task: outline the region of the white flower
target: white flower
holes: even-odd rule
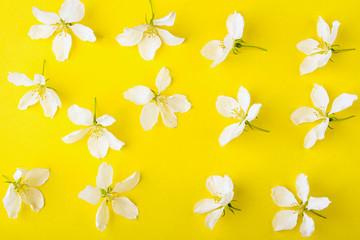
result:
[[[232,206],[230,202],[233,200],[234,193],[232,180],[226,175],[223,177],[217,175],[213,175],[208,178],[206,182],[206,187],[209,191],[214,197],[216,199],[209,199],[211,198],[204,199],[198,202],[194,207],[194,213],[201,214],[208,213],[205,220],[205,225],[212,230],[214,226],[222,214],[226,215],[225,214],[225,208],[227,208],[234,213],[234,210],[240,211],[241,210]]]
[[[221,146],[225,146],[228,143],[233,139],[239,136],[243,131],[246,125],[247,125],[254,130],[254,128],[263,131],[268,132],[267,130],[261,129],[249,123],[256,118],[262,105],[257,103],[252,105],[249,110],[250,102],[250,94],[242,85],[239,89],[238,95],[237,97],[238,101],[231,97],[221,96],[217,97],[216,107],[218,112],[222,115],[229,118],[233,118],[240,121],[230,125],[224,129],[219,138],[219,142]]]
[[[302,201],[298,202],[295,198],[293,194],[287,188],[280,186],[273,187],[271,197],[272,195],[273,200],[278,206],[283,207],[290,208],[288,209],[279,211],[275,216],[273,220],[273,226],[275,231],[287,230],[291,230],[295,227],[297,223],[297,219],[299,214],[303,217],[303,222],[300,227],[300,231],[303,237],[309,237],[314,231],[314,223],[313,219],[308,216],[307,213],[312,213],[318,216],[326,218],[314,211],[317,210],[322,210],[328,207],[331,202],[327,197],[310,197],[308,200],[309,189],[309,185],[307,180],[307,176],[303,174],[299,174],[296,180],[296,184],[297,196]]]
[[[19,110],[26,110],[28,107],[33,105],[40,101],[40,103],[44,111],[45,116],[53,118],[56,112],[58,107],[61,107],[61,102],[58,96],[55,91],[51,88],[45,86],[47,80],[46,80],[44,76],[39,74],[35,74],[34,80],[29,79],[24,73],[14,73],[9,73],[8,77],[8,81],[18,86],[36,86],[37,88],[26,93],[21,99],[18,106]]]
[[[175,128],[177,125],[177,117],[174,113],[184,113],[190,110],[191,106],[186,97],[187,96],[176,94],[169,97],[160,94],[170,85],[171,81],[169,70],[163,67],[160,71],[156,79],[156,85],[158,89],[158,93],[145,86],[137,86],[130,89],[124,93],[124,97],[138,105],[145,105],[142,110],[140,118],[140,122],[144,130],[148,131],[155,125],[158,120],[159,111],[161,113],[164,124],[168,127]]]
[[[354,49],[335,49],[335,47],[339,47],[339,45],[335,45],[333,44],[337,36],[338,30],[340,24],[337,20],[333,22],[331,32],[328,24],[324,20],[324,19],[319,16],[319,19],[317,25],[317,31],[318,35],[321,40],[319,42],[313,39],[307,39],[298,43],[297,48],[308,56],[304,60],[300,66],[301,75],[313,72],[315,69],[325,66],[331,57],[333,53],[337,53],[343,51],[356,50]]]
[[[152,7],[151,0],[149,0],[152,12],[152,17],[149,22],[146,20],[147,24],[143,24],[132,28],[125,28],[123,33],[117,36],[116,39],[121,46],[131,46],[138,45],[139,51],[142,58],[146,60],[151,60],[154,58],[156,50],[161,46],[161,40],[163,40],[166,44],[170,46],[174,46],[182,44],[185,38],[180,38],[173,35],[168,31],[163,29],[159,28],[159,26],[172,26],[175,21],[176,13],[172,12],[168,15],[160,19],[154,19],[154,12]]]
[[[104,199],[99,208],[97,212],[96,219],[96,227],[101,231],[105,230],[107,225],[109,221],[109,213],[108,204],[111,205],[115,213],[120,215],[128,219],[137,219],[138,213],[138,208],[126,197],[120,195],[123,193],[129,191],[137,185],[140,179],[140,173],[136,172],[126,179],[120,183],[116,183],[114,190],[111,186],[113,177],[113,169],[111,165],[107,165],[105,162],[100,165],[96,181],[97,188],[90,185],[88,185],[84,190],[79,193],[78,197],[94,205],[98,204],[101,199]]]
[[[324,139],[327,127],[331,128],[328,122],[345,120],[354,117],[354,115],[346,118],[339,118],[335,117],[335,113],[339,112],[351,106],[354,101],[358,99],[357,95],[343,93],[338,97],[334,100],[330,112],[326,112],[329,102],[329,98],[327,93],[325,89],[321,86],[314,84],[314,87],[311,93],[311,98],[315,108],[305,107],[301,107],[293,112],[291,115],[291,119],[295,125],[307,122],[313,122],[317,120],[321,120],[322,122],[309,131],[305,138],[304,147],[308,149],[312,147],[316,142],[318,140]]]
[[[22,200],[26,204],[30,205],[31,209],[35,212],[39,212],[43,208],[44,204],[44,199],[42,193],[34,187],[38,187],[42,185],[49,179],[50,173],[48,169],[36,168],[28,171],[25,169],[17,169],[13,177],[14,181],[11,180],[4,176],[7,180],[4,182],[10,183],[6,194],[3,200],[4,206],[8,214],[9,218],[17,218],[17,215],[20,210]]]
[[[96,116],[96,100],[95,98],[94,116],[91,111],[86,109],[82,108],[75,104],[69,107],[68,112],[68,117],[74,124],[78,125],[89,126],[89,128],[79,130],[75,131],[64,137],[61,139],[66,143],[73,143],[81,139],[89,133],[90,136],[88,140],[88,148],[92,156],[99,158],[104,158],[106,155],[109,147],[115,150],[120,150],[124,143],[119,140],[111,133],[104,128],[111,125],[116,121],[113,117],[108,115],[104,115],[98,118]]]
[[[215,67],[216,66],[223,61],[224,61],[230,52],[231,50],[234,54],[238,54],[241,47],[251,47],[260,49],[265,51],[267,50],[256,46],[248,45],[244,45],[245,42],[242,40],[244,24],[244,20],[241,14],[236,12],[228,17],[226,23],[228,34],[223,41],[217,40],[213,40],[209,42],[205,45],[201,51],[202,55],[209,60],[213,60],[211,67]]]
[[[56,32],[57,34],[54,40],[52,49],[58,61],[63,61],[67,59],[72,44],[72,40],[71,36],[68,32],[69,27],[77,37],[84,41],[94,42],[96,38],[92,30],[92,29],[81,24],[75,23],[80,21],[84,18],[85,10],[84,4],[77,0],[66,0],[62,5],[59,13],[60,17],[55,13],[42,11],[35,7],[34,6],[32,10],[34,15],[38,21],[46,25],[36,25],[32,26],[28,34],[32,39],[48,38]]]

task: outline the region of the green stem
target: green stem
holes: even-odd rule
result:
[[[323,218],[326,219],[326,217],[318,213],[313,210],[308,210],[318,216]]]
[[[94,108],[93,123],[96,124],[97,123],[96,118],[96,112],[97,108],[96,110],[97,104],[97,100],[95,96],[94,104]]]
[[[263,131],[268,133],[271,131],[263,129],[254,125],[247,121],[246,120],[246,124],[249,125],[250,128],[254,130],[253,128],[257,129],[261,131]]]
[[[44,76],[45,66],[46,60],[44,59],[43,63],[42,76]]]
[[[333,49],[332,47],[332,51],[335,53],[337,53],[343,51],[350,51],[357,50],[355,48],[343,49]]]
[[[349,119],[355,117],[355,115],[350,116],[345,118],[339,118],[333,117],[332,116],[331,121],[341,121]]]
[[[268,50],[261,47],[250,45],[240,45],[243,47],[248,47],[260,49],[261,50],[266,51]]]
[[[155,16],[152,4],[151,0],[149,0],[150,5],[152,14],[152,19],[151,17],[150,24],[152,24],[153,23],[154,17]]]

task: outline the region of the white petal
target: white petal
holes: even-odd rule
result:
[[[57,28],[57,26],[51,25],[33,25],[30,29],[30,30],[28,34],[29,35],[31,39],[44,39],[48,38],[54,33]]]
[[[314,88],[312,89],[311,96],[312,101],[315,107],[319,109],[324,113],[326,113],[326,110],[329,102],[329,98],[326,90],[321,86],[317,84],[314,84]]]
[[[138,172],[136,172],[129,177],[120,183],[118,183],[116,184],[114,189],[113,192],[119,193],[123,193],[129,191],[135,187],[138,183],[140,180],[140,173]]]
[[[297,195],[303,202],[303,203],[307,202],[309,191],[309,186],[307,178],[308,177],[304,174],[299,174],[297,177],[295,186],[296,186],[297,191]]]
[[[68,108],[68,116],[71,121],[72,122],[77,125],[81,125],[88,126],[93,125],[93,116],[92,112],[87,109],[79,107],[78,105],[74,104]]]
[[[313,39],[307,39],[298,43],[296,47],[301,51],[307,55],[311,55],[311,54],[319,52],[322,49],[318,48],[319,44],[319,42]]]
[[[33,7],[32,10],[33,14],[38,21],[47,25],[56,24],[56,23],[60,22],[60,17],[55,13],[43,11],[35,7]]]
[[[301,63],[300,67],[300,71],[301,75],[307,74],[312,72],[316,70],[318,67],[318,63],[321,56],[321,54],[313,54],[315,55],[311,55],[305,58],[303,62]]]
[[[293,207],[298,205],[298,203],[293,194],[289,190],[282,186],[277,186],[271,189],[271,192],[272,190],[271,196],[273,199],[274,203],[281,207]]]
[[[78,0],[67,0],[62,4],[61,9],[59,12],[61,19],[68,23],[71,23],[81,21],[84,16],[85,12],[85,8],[83,3],[82,3]]]
[[[111,116],[109,115],[104,115],[96,119],[96,121],[99,125],[100,124],[105,127],[112,125],[116,120]]]
[[[247,121],[250,122],[256,118],[259,112],[262,105],[263,104],[253,104],[250,108],[248,112],[248,114],[246,118]]]
[[[53,51],[56,57],[56,60],[61,61],[65,61],[68,57],[69,53],[72,43],[72,39],[70,34],[64,32],[60,32],[55,38],[53,41],[52,51]]]
[[[176,94],[169,97],[168,98],[168,107],[174,112],[184,113],[190,110],[191,106],[191,104],[187,99],[187,97],[183,95]]]
[[[175,128],[177,125],[177,118],[173,111],[165,104],[160,102],[159,105],[160,110],[163,121],[165,125],[166,126],[171,128]]]
[[[117,197],[119,198],[114,198],[112,201],[112,206],[115,213],[124,217],[128,219],[136,219],[138,215],[139,214],[138,209],[127,197]]]
[[[134,87],[125,92],[124,91],[124,95],[125,99],[127,99],[133,102],[138,105],[144,105],[151,101],[155,96],[153,92],[148,87],[142,86],[137,86],[135,87]]]
[[[153,23],[155,24],[153,25],[164,26],[172,26],[174,24],[175,20],[176,14],[175,12],[171,12],[171,13],[164,17],[160,19],[154,19]]]
[[[328,207],[331,202],[327,197],[310,197],[308,202],[307,209],[310,210],[322,210]]]
[[[100,200],[102,195],[100,191],[97,187],[94,187],[90,185],[88,185],[85,189],[80,192],[78,196],[79,198],[84,200],[94,205],[98,203]]]
[[[46,90],[42,97],[40,99],[40,103],[44,111],[45,116],[53,118],[57,110],[58,106],[61,107],[61,102],[58,96],[53,89],[46,88]]]
[[[28,78],[25,74],[21,73],[16,73],[18,72],[12,73],[9,72],[8,79],[9,82],[12,83],[17,86],[33,86],[34,84],[34,82]]]
[[[159,109],[156,103],[154,102],[149,102],[151,103],[147,103],[143,108],[140,117],[140,122],[144,130],[147,131],[151,129],[157,122],[158,121]]]
[[[96,227],[101,231],[105,230],[107,225],[109,221],[109,210],[107,204],[106,206],[106,201],[103,201],[98,210],[96,216]]]
[[[296,125],[307,122],[313,122],[319,119],[320,119],[320,117],[317,110],[314,109],[309,107],[300,107],[292,113],[290,118],[293,122]]]
[[[110,145],[108,138],[103,136],[96,136],[96,134],[94,134],[90,136],[88,140],[88,148],[92,156],[93,156],[99,159],[100,158],[104,158],[106,155],[108,151],[108,149]]]
[[[155,35],[150,35],[148,34],[144,36],[144,37],[140,42],[138,45],[139,50],[141,57],[145,60],[151,60],[154,58],[156,50],[161,46],[161,41],[158,35],[154,34]]]
[[[331,24],[333,25],[331,31],[330,37],[329,38],[329,42],[327,42],[331,45],[335,42],[340,24],[338,21],[335,21]]]
[[[219,142],[221,146],[224,146],[228,143],[233,139],[237,137],[243,132],[245,125],[245,121],[244,121],[240,123],[235,123],[230,125],[224,129],[219,138]]]
[[[8,188],[7,192],[4,198],[3,199],[4,206],[6,210],[9,217],[10,218],[17,218],[17,215],[20,210],[21,206],[21,198],[17,192],[16,193],[15,188],[13,184],[10,184]]]
[[[116,138],[114,135],[107,130],[106,129],[102,129],[102,134],[103,134],[106,139],[107,137],[107,139],[109,143],[109,147],[114,150],[118,150],[119,151],[125,143],[124,143]]]
[[[233,199],[234,193],[233,191],[229,193],[225,196],[223,197],[222,198],[220,202],[219,200],[219,204],[223,206],[227,206]]]
[[[320,67],[324,67],[328,62],[331,57],[332,53],[332,51],[328,51],[328,52],[321,54],[318,60],[318,65],[319,69]]]
[[[39,168],[35,168],[33,169],[32,169],[27,172],[23,181],[26,184],[32,187],[37,187],[43,185],[48,179],[50,175],[50,173],[49,169]]]
[[[163,67],[158,74],[155,82],[159,92],[160,93],[166,89],[170,84],[171,82],[171,78],[169,70],[167,68]]]
[[[177,37],[170,33],[169,31],[157,28],[157,31],[161,38],[164,42],[166,44],[170,46],[174,46],[182,44],[184,42],[185,38],[183,38]]]
[[[244,22],[244,20],[241,14],[235,11],[235,13],[228,16],[226,23],[228,32],[232,37],[234,39],[241,39],[243,34]]]
[[[357,95],[350,94],[344,93],[343,93],[335,99],[332,105],[332,106],[331,110],[329,114],[335,113],[343,110],[351,106],[352,106],[353,102],[358,99]]]
[[[292,210],[280,210],[275,216],[273,220],[273,223],[274,231],[289,230],[293,229],[296,225],[297,223],[298,213]]]
[[[300,230],[302,237],[310,237],[314,231],[315,230],[314,223],[313,219],[309,217],[306,213],[303,213],[303,222],[300,227]]]
[[[42,194],[38,189],[31,187],[26,187],[21,194],[21,197],[24,202],[25,203],[29,205],[34,212],[38,212],[43,208],[44,204],[44,199]]]
[[[225,177],[222,177],[218,175],[214,175],[209,177],[208,177],[206,181],[206,187],[213,196],[219,197],[219,196],[223,197],[223,196],[231,194],[233,191],[233,183],[231,179],[231,178],[226,175],[223,176]]]
[[[325,135],[325,132],[327,128],[329,123],[329,119],[328,118],[310,130],[306,136],[304,142],[304,147],[308,149],[312,147],[316,142],[317,140],[321,140],[324,139]]]
[[[216,107],[218,112],[222,115],[226,117],[235,117],[235,115],[234,110],[238,110],[240,107],[239,103],[233,98],[232,97],[220,96],[217,98]]]
[[[214,227],[216,223],[223,213],[224,209],[225,208],[221,208],[212,212],[207,215],[205,221],[205,225],[212,230]]]
[[[83,138],[89,131],[89,129],[80,129],[82,130],[78,130],[73,132],[62,138],[62,142],[63,140],[64,142],[69,144],[72,143],[76,142]]]
[[[124,33],[120,34],[116,37],[116,39],[122,47],[123,46],[132,46],[136,45],[142,40],[143,36],[143,32],[147,29],[147,25],[140,25],[133,28],[126,28],[124,29]]]
[[[98,173],[96,180],[96,182],[97,186],[101,189],[105,189],[105,190],[112,184],[113,174],[113,169],[111,165],[109,164],[108,166],[106,162],[105,162],[101,164],[99,168]]]
[[[330,41],[330,30],[329,26],[320,15],[319,18],[317,25],[317,30],[318,36],[324,40],[325,42],[329,43]]]
[[[211,60],[215,60],[220,57],[223,53],[223,50],[225,50],[221,47],[222,41],[218,40],[214,40],[210,41],[202,48],[201,53],[206,59]]]
[[[216,209],[221,206],[221,205],[217,203],[214,199],[203,199],[196,203],[194,207],[194,213],[199,214],[207,213]]]
[[[39,96],[38,91],[34,90],[32,90],[28,92],[20,99],[18,107],[18,109],[22,110],[26,110],[29,106],[31,106],[35,104],[39,101]]]
[[[34,83],[36,84],[45,85],[46,81],[45,77],[43,75],[39,74],[35,74],[34,77]]]
[[[244,112],[247,112],[248,109],[250,104],[250,96],[249,92],[245,88],[241,86],[239,89],[237,97],[239,104],[241,108]]]
[[[81,24],[75,24],[71,26],[70,27],[76,36],[82,40],[82,41],[86,41],[93,42],[96,40],[96,36],[95,36],[93,31],[92,29]]]
[[[223,42],[223,43],[225,46],[221,55],[214,61],[210,67],[212,68],[216,66],[225,60],[228,55],[230,52],[232,48],[232,45],[233,43],[230,35],[228,34],[225,38]]]
[[[25,176],[28,171],[25,169],[23,169],[17,168],[17,170],[13,176],[14,180],[16,181],[21,178]]]

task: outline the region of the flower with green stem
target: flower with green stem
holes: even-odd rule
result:
[[[322,122],[309,131],[305,138],[304,147],[308,149],[312,147],[316,142],[318,140],[322,140],[325,136],[325,132],[327,128],[333,129],[329,124],[330,122],[341,121],[349,119],[355,117],[355,115],[343,118],[338,118],[335,114],[351,106],[352,106],[353,102],[358,99],[357,95],[344,93],[338,96],[333,102],[330,112],[327,112],[327,107],[329,103],[329,98],[326,90],[321,86],[317,84],[314,84],[314,88],[312,89],[311,96],[312,101],[315,108],[305,107],[301,107],[294,111],[291,115],[291,119],[295,125],[307,122],[313,122],[319,120],[323,121]]]
[[[117,36],[116,39],[121,46],[133,46],[138,45],[138,47],[141,57],[146,60],[151,60],[154,58],[156,50],[161,46],[163,40],[168,46],[174,46],[182,44],[185,39],[177,37],[173,35],[168,31],[158,27],[165,26],[172,26],[175,21],[176,13],[172,12],[168,15],[164,17],[159,19],[155,19],[155,12],[154,12],[151,0],[149,0],[150,5],[151,9],[151,17],[149,21],[146,16],[145,18],[146,24],[139,25],[133,28],[125,28],[123,33]]]
[[[111,205],[115,213],[124,217],[128,219],[137,219],[138,214],[138,208],[126,197],[120,195],[123,193],[129,191],[137,185],[140,180],[140,173],[136,172],[122,182],[116,184],[114,188],[111,187],[113,180],[113,169],[111,165],[107,165],[105,162],[100,165],[97,176],[96,181],[97,187],[95,187],[88,185],[84,190],[79,193],[78,197],[94,205],[98,204],[102,199],[103,201],[98,210],[96,216],[96,227],[101,231],[105,230],[107,225],[109,221],[109,210],[108,205]]]
[[[38,21],[46,25],[35,25],[30,28],[28,35],[33,39],[45,39],[50,37],[56,32],[57,34],[53,42],[52,49],[58,61],[63,61],[67,59],[69,54],[70,49],[72,44],[72,37],[68,32],[70,28],[74,34],[83,41],[87,41],[94,42],[96,39],[92,29],[81,24],[75,23],[80,21],[84,18],[85,10],[84,4],[77,0],[66,0],[62,5],[58,15],[55,13],[42,11],[35,7],[34,6],[32,10],[34,15]]]
[[[230,52],[232,52],[237,55],[240,51],[238,50],[241,48],[256,48],[264,51],[268,51],[265,49],[257,46],[251,45],[246,44],[242,37],[243,36],[244,20],[241,14],[236,12],[228,17],[226,22],[228,34],[223,41],[217,40],[213,40],[209,42],[205,45],[201,51],[202,55],[209,60],[213,60],[211,67],[215,67],[223,61],[224,61]]]
[[[250,103],[250,94],[245,88],[241,86],[238,93],[237,102],[234,98],[225,96],[220,96],[217,98],[216,107],[218,112],[222,115],[229,118],[233,118],[239,121],[239,122],[230,125],[224,129],[219,138],[219,142],[221,146],[225,146],[228,143],[233,139],[237,137],[243,132],[246,125],[249,126],[250,129],[255,130],[255,129],[266,132],[270,132],[269,131],[258,127],[249,122],[256,119],[262,105],[263,104],[253,104],[249,109]]]
[[[99,158],[103,158],[106,156],[109,147],[115,150],[120,150],[124,144],[105,128],[113,124],[116,120],[112,116],[108,115],[104,115],[100,117],[97,117],[97,103],[95,97],[94,108],[94,113],[87,109],[82,108],[75,104],[69,107],[68,112],[68,117],[74,124],[79,125],[88,126],[88,128],[75,131],[62,138],[65,143],[73,143],[78,141],[84,137],[85,135],[89,134],[88,144],[88,148],[92,156]]]
[[[21,73],[14,72],[14,73],[9,72],[8,81],[12,83],[17,86],[25,86],[27,87],[32,86],[37,88],[30,91],[25,94],[21,99],[18,106],[19,110],[26,110],[28,107],[33,105],[40,101],[40,103],[44,111],[45,116],[53,118],[56,112],[58,107],[61,107],[61,102],[58,96],[53,88],[46,86],[46,84],[49,79],[45,79],[44,75],[45,67],[45,61],[44,59],[42,71],[42,74],[35,74],[33,81],[26,76],[25,74]]]
[[[294,195],[289,190],[282,186],[277,186],[273,188],[271,195],[274,201],[278,206],[288,208],[288,209],[279,211],[275,216],[273,220],[273,226],[275,231],[287,230],[291,230],[296,226],[298,217],[299,215],[303,217],[303,222],[300,227],[300,231],[303,237],[309,237],[313,233],[315,228],[313,219],[306,214],[310,214],[309,213],[319,217],[326,218],[317,212],[324,209],[328,207],[331,202],[327,197],[310,197],[308,200],[309,190],[309,186],[306,174],[299,174],[296,180],[296,185],[297,195],[301,201],[297,201]]]
[[[313,71],[326,65],[329,60],[332,61],[331,59],[332,53],[338,53],[344,51],[348,51],[355,50],[355,48],[344,49],[340,49],[340,45],[336,44],[332,44],[335,42],[340,24],[337,20],[333,22],[331,32],[330,31],[329,25],[325,22],[323,18],[319,16],[319,19],[317,25],[317,33],[321,40],[319,41],[312,39],[307,39],[298,43],[297,48],[308,56],[303,61],[300,66],[300,71],[301,75],[313,72]]]

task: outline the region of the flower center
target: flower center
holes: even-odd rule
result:
[[[144,37],[154,38],[159,35],[158,34],[158,33],[154,25],[155,24],[149,24],[148,23],[147,28],[144,32],[143,35],[144,33]]]
[[[57,27],[56,31],[60,32],[64,32],[67,33],[67,28],[68,28],[74,24],[70,23],[67,23],[63,20],[60,17],[60,22],[59,22],[55,24]]]
[[[232,110],[232,113],[234,118],[239,120],[241,121],[245,120],[246,116],[247,116],[245,112],[240,108],[236,108]]]
[[[103,126],[100,124],[97,124],[93,125],[90,129],[90,134],[91,138],[93,135],[98,141],[103,135],[102,130]]]
[[[319,43],[318,48],[322,49],[323,51],[327,52],[331,50],[331,48],[330,44],[326,43],[325,41],[321,39],[320,44]]]

